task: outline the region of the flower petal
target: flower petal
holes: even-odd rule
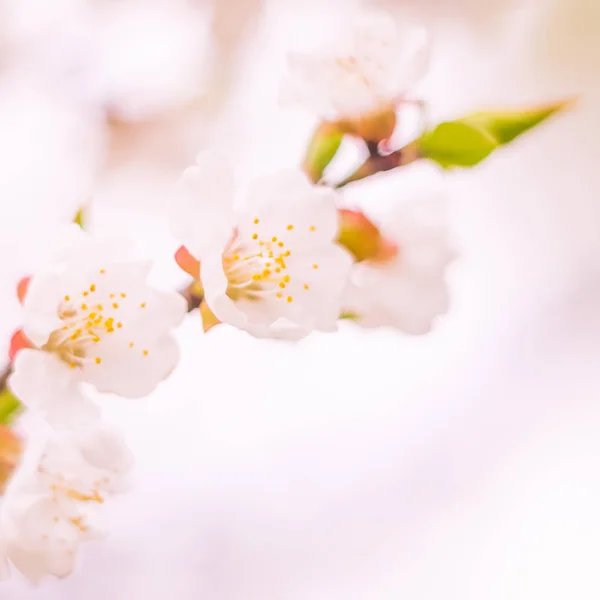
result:
[[[129,398],[138,398],[146,396],[154,390],[158,384],[168,376],[176,366],[179,359],[179,348],[174,338],[167,333],[160,337],[152,335],[139,335],[132,346],[124,340],[122,336],[113,340],[108,340],[103,350],[101,363],[90,362],[83,367],[85,379],[101,392],[113,393]]]
[[[233,233],[233,212],[234,188],[232,171],[226,159],[203,154],[198,160],[198,164],[187,169],[183,174],[177,186],[171,214],[171,227],[174,235],[188,250],[194,257],[199,258],[206,248],[214,245],[224,246]]]

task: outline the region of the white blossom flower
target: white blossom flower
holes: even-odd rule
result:
[[[401,26],[388,13],[377,11],[365,11],[357,14],[351,13],[338,23],[338,27],[331,31],[327,43],[320,48],[311,52],[290,52],[288,56],[289,77],[284,80],[282,87],[282,100],[295,102],[305,106],[322,118],[336,120],[347,118],[355,118],[395,106],[417,82],[426,70],[429,49],[428,36],[424,29],[414,26]]]
[[[179,294],[152,289],[146,281],[150,265],[147,261],[128,260],[125,250],[110,240],[95,239],[74,226],[62,233],[67,243],[55,254],[56,264],[31,278],[24,302],[23,331],[36,348],[19,351],[9,384],[16,395],[27,405],[38,405],[49,412],[49,416],[57,420],[92,416],[93,408],[86,407],[76,389],[79,382],[88,382],[102,392],[110,392],[130,398],[145,396],[174,369],[180,353],[170,331],[180,323],[186,312],[186,302]]]
[[[10,483],[2,503],[0,517],[0,562],[4,563],[0,574],[8,575],[8,561],[34,584],[47,575],[66,577],[73,571],[80,543],[102,537],[104,533],[97,510],[118,487],[119,481],[126,473],[131,463],[130,452],[116,435],[100,424],[77,433],[55,435],[49,439],[42,436],[32,438],[24,459]]]
[[[186,170],[179,185],[173,218],[174,233],[193,256],[200,261],[200,278],[206,303],[219,320],[245,330],[258,337],[281,337],[296,339],[314,330],[335,331],[341,296],[351,262],[349,255],[334,243],[338,227],[335,203],[336,193],[330,189],[312,186],[300,171],[283,171],[253,182],[240,206],[233,208],[234,190],[231,171],[223,160],[207,159]]]
[[[49,4],[43,0],[0,0],[0,10],[3,16],[3,30],[9,50],[7,56],[14,60],[29,61],[62,89],[69,90],[74,98],[78,98],[104,109],[109,109],[112,115],[122,120],[133,121],[148,119],[190,103],[203,91],[209,37],[208,22],[202,10],[185,2],[148,2],[144,0],[105,3],[92,0],[56,0]]]
[[[398,254],[390,260],[382,262],[365,261],[354,264],[344,296],[344,312],[359,324],[368,327],[390,326],[412,335],[426,334],[431,328],[434,318],[448,310],[449,296],[445,277],[447,267],[456,256],[450,242],[445,216],[443,199],[438,196],[412,197],[411,202],[400,204],[388,218],[388,222],[382,229],[384,237],[397,244]]]

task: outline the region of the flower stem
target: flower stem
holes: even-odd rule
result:
[[[386,155],[381,155],[375,148],[369,147],[370,156],[353,174],[341,182],[335,185],[336,188],[341,188],[351,183],[371,176],[377,173],[383,172],[407,165],[419,159],[420,155],[417,146],[414,142],[396,151]]]

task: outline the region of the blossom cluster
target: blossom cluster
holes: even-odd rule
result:
[[[96,237],[74,224],[57,233],[55,248],[48,251],[46,266],[23,282],[19,292],[23,307],[22,327],[11,344],[12,371],[7,384],[27,411],[20,427],[26,448],[16,470],[15,463],[22,443],[7,436],[10,461],[4,463],[0,444],[0,466],[13,473],[5,489],[0,514],[0,571],[8,573],[11,565],[35,583],[48,574],[63,578],[72,572],[81,543],[102,536],[102,507],[122,488],[133,459],[121,435],[104,423],[98,398],[107,393],[126,398],[141,398],[152,392],[175,369],[180,355],[173,332],[191,309],[198,307],[204,330],[226,323],[256,337],[298,340],[314,331],[335,332],[342,318],[366,327],[392,327],[411,335],[427,334],[437,317],[448,310],[447,269],[456,255],[447,226],[443,196],[429,191],[403,199],[382,219],[372,219],[360,209],[349,207],[342,188],[349,182],[426,157],[447,167],[450,155],[457,165],[471,166],[491,152],[487,117],[446,124],[459,134],[469,128],[468,165],[460,149],[448,154],[445,129],[424,134],[418,154],[413,147],[394,150],[392,138],[412,89],[425,67],[430,47],[424,30],[403,28],[386,13],[366,13],[317,53],[292,53],[282,95],[306,106],[320,121],[302,168],[282,170],[258,177],[246,187],[236,183],[235,169],[223,155],[204,153],[182,174],[171,199],[171,230],[181,245],[174,260],[194,279],[189,288],[194,303],[177,292],[159,290],[147,282],[152,263],[138,257],[126,241]],[[334,186],[324,183],[324,173],[346,135],[362,141],[370,156],[348,180]],[[509,125],[511,132],[526,130],[547,116],[536,113]],[[495,121],[496,145],[510,140]]]

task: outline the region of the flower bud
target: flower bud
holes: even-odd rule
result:
[[[8,356],[9,354],[9,359],[12,363],[15,358],[17,353],[21,350],[25,348],[32,348],[33,345],[29,339],[24,335],[22,328],[13,333],[10,342]]]
[[[391,259],[397,255],[397,246],[383,236],[377,226],[360,211],[341,208],[338,212],[339,218],[339,226],[338,243],[346,248],[354,257],[357,262],[365,260],[383,262]]]
[[[323,176],[325,170],[335,156],[340,146],[343,137],[343,133],[335,123],[323,122],[315,132],[309,144],[303,166],[305,172],[314,183],[320,181]]]
[[[175,254],[175,259],[179,267],[195,279],[200,279],[200,264],[198,260],[191,255],[185,246],[181,246]]]
[[[23,449],[23,445],[20,438],[8,426],[0,424],[0,495],[3,494],[7,484],[19,462]]]
[[[395,130],[397,122],[396,112],[393,106],[389,106],[363,115],[345,123],[348,132],[361,138],[367,142],[378,143],[391,137]]]

